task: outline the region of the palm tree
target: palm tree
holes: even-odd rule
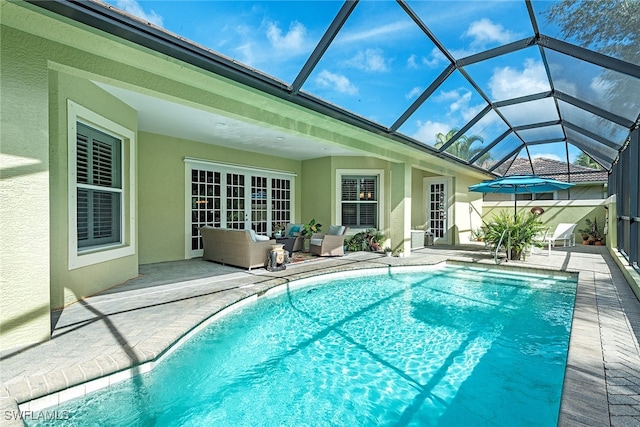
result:
[[[446,152],[464,160],[470,160],[477,154],[483,150],[483,147],[477,147],[472,149],[471,146],[477,141],[483,144],[484,140],[481,136],[474,135],[470,136],[463,135],[446,148]],[[447,143],[459,130],[454,128],[449,131],[445,134],[439,132],[436,136],[436,142],[434,148],[439,149]],[[478,161],[483,162],[489,158],[489,153],[485,153]]]
[[[599,170],[601,169],[601,166],[584,152],[583,152],[577,156],[573,163],[575,165],[577,165]]]

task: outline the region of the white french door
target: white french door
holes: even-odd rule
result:
[[[189,180],[188,185],[187,215],[188,225],[186,248],[186,257],[201,257],[203,248],[199,228],[205,225],[236,229],[253,229],[258,234],[270,236],[276,224],[285,224],[292,221],[293,213],[293,175],[267,171],[256,171],[228,165],[211,164],[206,162],[186,162],[186,176]]]
[[[425,179],[426,197],[426,224],[427,230],[432,232],[434,236],[434,241],[448,241],[447,230],[448,232],[448,219],[449,215],[448,196],[449,179]]]

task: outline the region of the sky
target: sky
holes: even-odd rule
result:
[[[451,62],[416,25],[395,1],[364,0],[358,3],[350,17],[303,85],[301,90],[381,125],[390,127]],[[290,85],[344,3],[338,1],[179,1],[107,0],[108,3],[236,61]],[[532,36],[533,32],[524,0],[480,1],[409,1],[408,4],[454,58],[458,59]],[[436,135],[459,129],[486,107],[487,103],[459,71],[455,71],[397,130],[401,133],[432,147],[436,142]],[[548,91],[550,87],[538,46],[525,49],[463,68],[492,102]],[[532,116],[541,122],[559,119],[555,109],[547,100],[504,109],[504,116],[511,122],[530,122]],[[475,146],[487,145],[509,128],[497,114],[491,113],[466,133],[480,138]],[[545,157],[559,160],[566,159],[567,150],[564,143],[533,145],[531,151],[532,157]],[[576,88],[569,75],[564,79],[568,92],[591,91],[594,97],[607,86],[597,84],[598,69],[593,71],[592,84],[585,88]],[[556,37],[559,32],[539,14],[550,2],[533,1],[540,27],[545,34]],[[533,141],[564,136],[555,126],[521,134]],[[506,154],[520,143],[515,137],[491,152],[493,159]],[[569,144],[569,157],[572,162],[581,151]],[[561,65],[556,73],[563,79]]]

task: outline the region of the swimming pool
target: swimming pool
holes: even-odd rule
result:
[[[304,283],[293,283],[283,292],[269,294],[219,320],[184,344],[151,372],[63,405],[59,410],[70,414],[64,425],[226,425],[233,426],[278,425],[349,426],[360,425],[556,425],[560,401],[576,285],[576,280],[465,267],[448,266],[405,270],[384,270],[376,274],[318,278]]]

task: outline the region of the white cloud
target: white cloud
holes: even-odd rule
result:
[[[455,90],[439,92],[433,99],[438,102],[448,104],[447,106],[443,106],[442,109],[446,112],[447,116],[452,116],[456,115],[460,116],[463,120],[468,121],[475,117],[486,105],[482,103],[477,105],[470,105],[473,94],[468,90],[460,88]]]
[[[399,21],[380,26],[377,26],[360,31],[341,34],[340,42],[349,44],[351,43],[374,39],[387,38],[391,35],[396,36],[401,35],[409,28],[413,28],[413,23],[406,21]]]
[[[155,11],[145,12],[142,7],[137,0],[117,0],[116,6],[120,9],[137,17],[160,27],[163,27],[163,17],[157,14]]]
[[[434,68],[442,64],[447,62],[445,55],[436,47],[434,47],[431,52],[429,56],[422,58],[422,64],[430,68]]]
[[[521,70],[510,67],[496,68],[488,84],[491,91],[491,99],[498,101],[533,94],[550,90],[546,72],[542,63],[527,58]]]
[[[435,68],[442,64],[446,62],[446,58],[442,52],[437,48],[433,48],[429,56],[421,56],[419,63],[418,58],[416,54],[411,54],[407,60],[407,67],[411,69],[418,69],[420,65],[425,66],[428,68]]]
[[[417,65],[416,58],[417,58],[415,54],[411,54],[407,60],[407,67],[411,69],[417,69],[418,67],[418,63]]]
[[[300,23],[295,21],[290,24],[289,31],[283,35],[283,31],[277,24],[272,22],[267,24],[267,37],[272,46],[279,51],[296,52],[300,51],[304,46],[307,33],[306,27]]]
[[[418,130],[413,136],[414,139],[433,145],[436,141],[436,136],[439,132],[445,134],[451,130],[454,127],[445,123],[439,122],[425,121],[427,122],[418,121]]]
[[[502,25],[493,23],[492,21],[486,18],[484,18],[477,21],[472,22],[467,30],[463,35],[472,38],[471,44],[475,46],[484,46],[495,43],[504,44],[516,40],[517,34],[505,29]]]
[[[352,84],[347,77],[338,74],[332,73],[327,70],[321,71],[316,79],[316,82],[319,86],[327,88],[332,88],[338,92],[347,94],[352,95],[356,95],[358,91],[357,87]]]
[[[347,61],[346,64],[355,68],[367,71],[382,72],[388,71],[387,61],[381,49],[368,49],[365,51],[360,51],[353,57]]]
[[[416,86],[409,92],[406,94],[405,93],[405,98],[408,99],[412,99],[417,98],[418,95],[422,93],[423,89],[421,87],[417,86]]]

